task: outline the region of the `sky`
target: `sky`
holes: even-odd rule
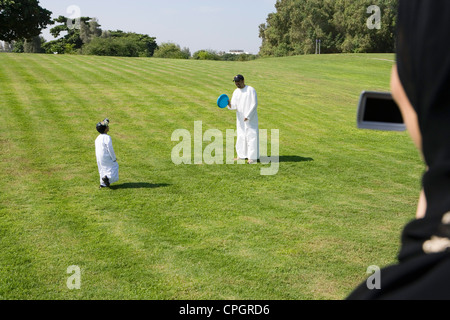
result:
[[[254,54],[258,53],[262,41],[259,37],[259,25],[265,23],[269,14],[276,11],[275,6],[276,0],[39,0],[40,6],[53,12],[52,19],[61,15],[74,18],[79,10],[79,15],[97,18],[102,30],[119,30],[144,34],[155,37],[158,44],[169,42],[177,44],[182,48],[189,48],[191,53],[204,49],[217,51],[242,50]],[[45,39],[49,41],[54,39],[47,29],[42,32]]]

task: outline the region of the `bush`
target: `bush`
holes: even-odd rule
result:
[[[149,57],[153,56],[154,51],[157,46],[155,38],[147,35],[132,33],[127,33],[119,30],[117,31],[103,31],[101,36],[95,36],[90,39],[88,43],[84,44],[81,51],[82,54],[90,55],[109,56],[138,57]]]
[[[130,38],[125,37],[121,38],[101,38],[97,37],[92,39],[90,43],[83,46],[83,54],[91,55],[108,56],[138,57],[141,50],[142,49],[137,42]]]
[[[210,50],[200,50],[196,52],[195,52],[193,56],[193,59],[202,60],[221,60],[220,56],[215,52]]]
[[[189,49],[185,48],[182,51],[179,45],[172,43],[163,43],[155,50],[154,55],[154,57],[159,58],[181,59],[188,59],[190,58],[190,54]]]

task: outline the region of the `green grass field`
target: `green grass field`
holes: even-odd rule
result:
[[[0,299],[149,299],[154,300],[209,299],[278,300],[343,299],[361,282],[367,278],[366,269],[372,265],[383,266],[395,263],[403,225],[414,218],[424,166],[408,134],[360,130],[356,129],[356,107],[361,90],[389,90],[389,79],[394,55],[330,55],[261,59],[250,62],[231,62],[55,55],[0,54]],[[170,140],[175,129],[187,129],[193,134],[195,121],[203,121],[203,129],[235,129],[235,114],[216,107],[216,98],[223,93],[231,94],[234,89],[233,76],[238,73],[245,75],[247,84],[256,88],[259,100],[260,129],[280,129],[280,167],[277,175],[263,177],[259,171],[265,165],[173,165],[170,153],[177,143]],[[100,190],[94,147],[96,123],[106,117],[111,119],[111,134],[120,167],[120,180],[113,188]],[[74,264],[81,269],[81,289],[69,290],[67,268]]]

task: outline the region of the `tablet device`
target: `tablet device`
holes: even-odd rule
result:
[[[405,131],[406,129],[401,111],[396,103],[393,99],[391,93],[387,92],[364,91],[361,94],[358,107],[357,116],[357,124],[359,129],[366,129],[388,131]]]

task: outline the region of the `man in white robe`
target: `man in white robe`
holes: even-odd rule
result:
[[[228,110],[236,110],[237,116],[237,136],[236,149],[238,158],[234,160],[243,159],[241,160],[248,159],[248,164],[256,163],[259,159],[259,126],[257,110],[258,103],[256,90],[252,87],[245,84],[245,78],[241,75],[237,75],[234,79],[237,88],[234,92],[231,100],[228,106]]]
[[[95,148],[98,167],[100,178],[100,188],[108,187],[119,180],[119,167],[115,153],[113,148],[112,141],[111,137],[107,134],[109,131],[109,120],[105,118],[105,120],[97,124],[97,130],[100,134],[97,138],[95,142]]]

